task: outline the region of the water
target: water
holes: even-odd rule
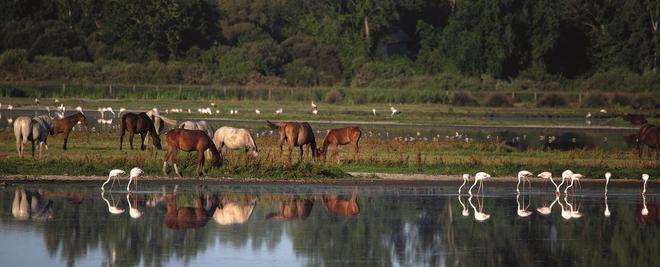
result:
[[[244,185],[210,185],[201,189],[192,183],[178,187],[174,196],[174,186],[143,184],[127,199],[127,193],[117,186],[102,195],[98,184],[21,184],[9,186],[0,190],[0,256],[3,266],[116,265],[216,265],[220,263],[239,266],[328,266],[345,265],[410,266],[515,265],[658,266],[657,253],[660,249],[658,228],[660,197],[652,187],[642,199],[640,184],[610,185],[607,203],[611,216],[606,217],[602,186],[586,184],[568,198],[559,198],[549,215],[542,215],[535,209],[552,203],[555,198],[550,185],[537,184],[516,198],[515,184],[486,182],[484,196],[457,197],[457,184],[408,186]],[[486,221],[475,221],[475,209],[491,215]],[[15,196],[24,192],[28,200],[22,210]],[[532,214],[527,217],[517,216],[519,203],[523,212],[528,204]],[[122,214],[110,214],[108,204],[124,210]],[[215,209],[213,204],[216,197],[223,206]],[[570,219],[562,218],[562,205],[566,213]],[[467,216],[463,216],[462,202],[466,206]],[[645,206],[649,214],[640,214]],[[569,203],[575,212],[570,214]]]

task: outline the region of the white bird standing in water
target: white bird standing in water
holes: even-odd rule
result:
[[[120,175],[124,175],[125,173],[123,170],[119,169],[114,169],[110,171],[107,181],[103,183],[101,187],[102,191],[105,191],[104,186],[111,180],[109,179],[113,179],[113,181],[111,185],[111,189],[114,184],[115,180],[119,181],[117,177]]]
[[[606,172],[605,175],[606,180],[605,191],[605,195],[607,195],[608,191],[608,187],[609,181],[611,177],[611,173],[610,172]]]
[[[538,177],[542,178],[543,179],[549,179],[553,185],[554,185],[556,190],[555,189],[555,194],[558,195],[560,194],[560,190],[558,185],[556,184],[552,178],[552,174],[549,172],[543,172],[539,174],[538,173]]]
[[[518,193],[520,192],[519,187],[521,180],[523,180],[523,189],[524,187],[524,180],[526,180],[530,185],[531,186],[531,182],[529,181],[529,177],[534,175],[530,172],[525,170],[518,172],[518,180],[517,187],[516,189]]]
[[[642,179],[644,183],[643,184],[643,189],[642,194],[645,194],[646,190],[646,185],[649,178],[649,175],[647,174],[642,174]]]
[[[129,181],[127,187],[127,191],[130,192],[131,192],[130,186],[132,181],[135,179],[135,183],[137,187],[137,182],[138,178],[143,172],[140,168],[136,167],[134,167],[130,172],[130,176]]]
[[[564,191],[564,194],[567,195],[567,190],[573,186],[575,181],[577,181],[579,184],[580,179],[584,177],[580,174],[576,173],[573,174],[572,174],[570,178],[571,182],[570,185],[567,186]]]
[[[458,193],[460,196],[462,188],[466,185],[469,180],[469,174],[463,174],[462,179],[463,177],[463,183],[461,185],[458,190]]]
[[[483,180],[484,180],[491,177],[490,175],[484,172],[477,172],[479,173],[475,174],[475,179],[474,184],[470,187],[469,191],[469,195],[472,195],[471,191],[472,189],[479,181],[480,185],[478,190],[477,193],[482,190]]]
[[[557,187],[559,190],[564,183],[565,182],[569,182],[566,180],[570,179],[571,175],[573,175],[573,172],[570,170],[565,170],[562,174],[562,178],[561,182]]]

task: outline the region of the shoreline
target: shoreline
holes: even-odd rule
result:
[[[403,184],[410,185],[451,184],[463,182],[461,175],[435,175],[413,174],[381,173],[355,172],[348,172],[353,177],[336,179],[330,178],[325,178],[283,179],[279,180],[256,178],[200,177],[184,177],[144,176],[140,177],[139,182],[150,183],[198,183],[221,184],[312,184],[345,185],[399,185]],[[103,176],[80,176],[58,175],[4,175],[0,177],[0,184],[24,183],[94,183],[107,181],[107,177]],[[490,178],[486,183],[517,183],[517,178],[512,176],[503,176]],[[629,179],[611,179],[609,184],[633,184],[642,183],[641,179]],[[604,183],[604,178],[583,178],[580,183],[587,184],[591,184]],[[532,178],[531,183],[535,184],[550,183],[539,178]],[[648,183],[653,184],[660,184],[660,180],[649,180]]]

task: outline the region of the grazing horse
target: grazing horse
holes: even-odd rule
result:
[[[322,143],[322,147],[319,151],[320,156],[321,160],[325,161],[327,152],[328,146],[332,145],[334,147],[333,158],[338,161],[338,145],[344,145],[351,144],[354,150],[354,158],[356,161],[359,151],[358,143],[360,139],[361,135],[361,131],[359,127],[346,127],[342,128],[333,129],[329,130]]]
[[[623,120],[626,121],[627,121],[634,125],[643,125],[647,123],[648,123],[644,115],[634,114],[625,113],[623,116]]]
[[[309,215],[313,207],[314,202],[312,198],[302,198],[295,197],[288,199],[280,199],[279,211],[270,213],[266,217],[266,219],[271,219],[277,221],[286,221],[298,219],[305,220]]]
[[[643,149],[643,145],[647,145],[650,149],[652,148],[656,148],[656,158],[660,160],[660,128],[656,126],[649,124],[645,124],[639,129],[638,136],[638,142],[637,144],[639,152],[639,158],[642,159]],[[649,157],[653,156],[649,150]]]
[[[158,150],[162,149],[159,136],[156,131],[152,120],[148,117],[146,113],[143,112],[138,114],[132,113],[126,113],[121,117],[120,124],[120,150],[122,150],[123,140],[126,131],[130,132],[129,133],[129,141],[131,149],[133,149],[133,137],[135,133],[139,133],[141,137],[141,150],[145,150],[146,146],[144,145],[145,135],[149,134],[153,140],[152,141],[154,145]]]
[[[167,210],[164,219],[164,223],[168,228],[177,230],[194,229],[205,226],[212,217],[213,212],[216,208],[218,204],[218,200],[216,195],[212,195],[205,199],[201,191],[198,190],[195,197],[196,207],[177,207],[176,194],[168,195],[166,198],[166,206]]]
[[[167,176],[167,162],[170,161],[173,163],[176,174],[181,177],[182,176],[179,171],[176,162],[177,151],[180,150],[187,152],[197,151],[198,156],[196,172],[200,177],[203,173],[203,165],[205,160],[204,155],[204,151],[208,149],[210,150],[212,155],[211,162],[211,167],[220,167],[221,156],[209,136],[205,132],[198,130],[187,130],[185,129],[177,128],[169,131],[165,134],[168,145],[168,150],[165,156],[163,166],[163,173]]]
[[[177,122],[176,120],[173,120],[165,117],[161,115],[160,114],[157,109],[153,109],[146,112],[147,116],[153,121],[156,132],[159,136],[163,132],[165,128],[165,124],[169,124],[171,126],[175,126]],[[151,139],[149,135],[147,135],[143,143],[146,147],[147,146],[150,139]]]
[[[249,150],[254,158],[258,157],[258,148],[250,132],[245,129],[240,128],[226,127],[220,127],[215,133],[213,137],[213,141],[215,144],[218,151],[222,152],[222,148],[226,147],[233,150],[240,149],[245,149],[246,154]]]
[[[322,201],[324,206],[329,213],[333,215],[340,216],[349,217],[353,218],[359,216],[360,210],[357,200],[356,192],[354,191],[351,196],[350,200],[342,199],[338,198],[335,194],[329,196],[325,195],[326,194],[322,195]]]
[[[53,120],[53,124],[54,134],[64,133],[64,137],[63,150],[67,150],[68,137],[73,127],[79,123],[87,125],[87,119],[80,111],[74,114],[63,118],[57,118]]]
[[[295,122],[271,122],[267,120],[267,124],[273,129],[279,130],[280,138],[279,142],[280,154],[282,154],[282,147],[285,141],[288,141],[289,149],[289,160],[291,160],[291,156],[294,146],[300,146],[300,161],[303,160],[304,153],[303,146],[306,145],[310,148],[312,156],[315,160],[318,156],[318,152],[313,131],[310,124],[306,122],[301,123]]]
[[[31,119],[30,117],[24,116],[18,117],[13,124],[16,141],[16,147],[20,158],[22,158],[24,154],[25,144],[30,140],[32,144],[32,157],[34,157],[35,147],[35,141],[39,141],[39,158],[41,158],[44,145],[47,147],[47,138],[49,134],[53,134],[53,129],[50,123],[50,118],[42,115]]]

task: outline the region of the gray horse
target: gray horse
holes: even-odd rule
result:
[[[52,119],[46,115],[42,115],[32,118],[25,116],[18,117],[13,124],[16,141],[16,147],[20,158],[23,158],[25,146],[28,141],[31,141],[32,145],[32,157],[34,157],[35,147],[35,141],[39,141],[39,158],[41,158],[44,145],[48,150],[47,141],[48,134],[53,135],[54,131],[52,125]]]

